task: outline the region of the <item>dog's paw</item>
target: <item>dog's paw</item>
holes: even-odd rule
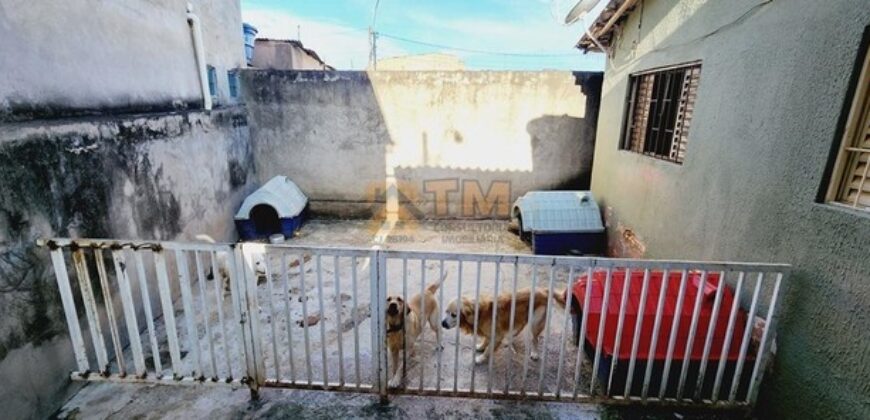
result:
[[[477,355],[475,358],[475,363],[479,365],[485,363],[488,359],[486,355],[484,354],[480,354],[482,355]]]
[[[486,349],[487,345],[484,343],[478,343],[475,347],[475,351],[478,352],[482,352]]]
[[[538,361],[540,358],[540,356],[538,352],[536,351],[532,351],[530,354],[530,359],[534,361]]]
[[[401,379],[399,378],[392,378],[388,383],[388,387],[393,389],[398,388],[401,386]]]

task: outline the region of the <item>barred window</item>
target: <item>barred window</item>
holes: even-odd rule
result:
[[[848,115],[839,150],[835,163],[830,184],[828,188],[827,201],[852,207],[861,210],[870,211],[870,163],[870,55],[865,47],[863,54],[863,61],[858,68],[860,72],[851,103],[848,109]]]
[[[701,71],[701,64],[697,62],[652,71],[637,73],[630,76],[628,96],[621,147],[623,149],[680,164],[683,162]]]

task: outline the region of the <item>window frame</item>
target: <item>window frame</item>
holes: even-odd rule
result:
[[[830,153],[817,202],[857,211],[866,214],[870,213],[870,205],[863,205],[857,204],[861,194],[859,190],[853,203],[846,202],[842,197],[843,191],[846,184],[847,175],[851,175],[851,160],[847,148],[855,147],[853,143],[863,134],[861,130],[865,124],[870,124],[870,26],[866,26],[853,68],[847,92],[841,111],[837,129]],[[870,182],[869,172],[864,182]],[[858,151],[858,156],[865,152]],[[867,166],[870,167],[870,160],[868,160]]]
[[[688,143],[688,132],[681,140],[675,138],[674,130],[688,131],[690,124],[683,126],[685,122],[691,122],[697,100],[697,90],[700,85],[700,75],[702,68],[702,60],[697,60],[647,69],[629,74],[628,78],[621,130],[618,146],[620,150],[642,155],[658,160],[680,165],[685,161],[685,149]],[[652,110],[647,110],[647,122],[644,122],[645,130],[638,149],[633,141],[635,119],[637,106],[637,95],[642,86],[644,76],[655,75],[652,79],[649,89],[653,90],[662,83],[657,80],[658,76],[681,70],[685,70],[684,77],[694,77],[687,73],[697,71],[697,75],[694,81],[694,97],[692,97],[690,113],[687,119],[684,113],[682,117],[678,102],[682,97],[682,90],[677,95],[677,105],[670,104],[673,117],[669,142],[670,148],[656,142],[647,144],[653,128],[647,124],[652,120],[649,116]],[[683,145],[682,156],[679,150],[673,158],[669,153],[662,153],[662,150],[672,148],[675,141],[680,141]],[[658,102],[660,99],[652,99],[655,94],[651,92],[649,103]],[[660,95],[662,101],[673,102],[673,99],[663,99],[670,95]],[[664,90],[677,88],[675,86],[665,85]],[[664,122],[669,119],[660,119]]]

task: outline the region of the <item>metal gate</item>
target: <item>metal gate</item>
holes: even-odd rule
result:
[[[678,404],[753,405],[771,354],[787,265],[639,260],[352,249],[255,244],[218,244],[53,239],[38,242],[49,248],[77,362],[73,379],[178,383],[189,382],[246,385],[255,393],[262,386],[361,391],[381,394],[402,393],[597,402],[639,401]],[[387,354],[387,296],[398,296],[405,302],[435,283],[438,326],[424,325],[419,339],[402,343],[402,356],[396,364]],[[467,329],[450,328],[448,308],[465,300]],[[574,288],[580,276],[600,279],[601,291]],[[510,332],[500,344],[485,338],[498,336],[497,328]],[[598,299],[601,315],[590,314],[590,299]],[[502,295],[503,307],[486,303]],[[520,328],[525,321],[540,321],[536,327]],[[583,293],[582,304],[566,288]],[[615,329],[615,339],[596,332]],[[676,303],[664,298],[670,286]],[[692,314],[687,320],[666,314]],[[664,357],[647,357],[659,348]],[[724,339],[713,332],[725,331]]]

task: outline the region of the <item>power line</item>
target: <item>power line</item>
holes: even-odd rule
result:
[[[410,43],[437,48],[456,51],[481,54],[519,57],[559,57],[578,56],[580,53],[546,54],[513,52],[493,51],[457,47],[420,41],[378,32],[377,35],[380,36],[398,41]]]

